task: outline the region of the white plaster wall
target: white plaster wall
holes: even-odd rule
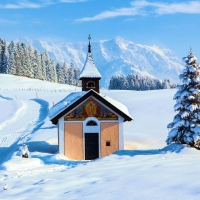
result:
[[[119,150],[124,150],[124,136],[123,129],[124,117],[123,119],[120,115],[119,120]]]
[[[59,147],[59,153],[64,155],[64,117],[62,117],[58,120],[59,126],[58,124],[59,132],[59,139],[58,143]]]

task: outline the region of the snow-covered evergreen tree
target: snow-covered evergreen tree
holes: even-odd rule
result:
[[[23,55],[21,44],[18,42],[16,45],[15,58],[15,62],[16,74],[19,76],[24,76],[24,72],[22,64],[22,53]]]
[[[33,67],[34,78],[44,80],[44,78],[42,78],[42,68],[41,59],[41,55],[36,49],[34,52],[34,57],[33,64],[32,68]]]
[[[68,66],[66,62],[64,62],[63,65],[64,75],[64,79],[66,84],[69,84],[69,71]]]
[[[46,48],[42,56],[43,67],[46,71],[46,79],[47,81],[51,81],[51,72],[50,59],[47,51]]]
[[[55,64],[53,59],[50,59],[50,66],[49,64],[50,72],[50,77],[51,77],[50,81],[53,82],[57,82],[56,68]]]
[[[167,140],[166,139],[167,144],[171,144],[173,142],[181,143],[191,145],[189,146],[194,146],[199,136],[200,130],[200,81],[199,77],[200,73],[200,67],[197,62],[197,58],[194,55],[194,51],[190,50],[189,55],[182,60],[186,63],[184,69],[179,77],[182,82],[181,84],[177,86],[177,91],[174,96],[174,100],[176,100],[176,104],[174,106],[174,110],[178,112],[174,117],[173,121],[167,127],[170,129]]]
[[[30,78],[34,78],[35,76],[35,71],[34,67],[35,63],[35,53],[34,55],[35,50],[33,46],[31,44],[28,49],[29,55],[30,65],[29,72],[30,70],[29,75]]]
[[[81,72],[79,68],[78,67],[75,71],[75,85],[77,86],[81,86],[81,80],[79,80],[79,76],[80,72]]]
[[[61,63],[57,63],[56,66],[57,79],[58,83],[63,83],[61,84],[65,83],[65,76],[63,67]]]
[[[70,63],[70,66],[68,70],[69,76],[69,80],[68,84],[73,85],[75,85],[76,81],[75,80],[75,68],[73,64],[74,63]]]
[[[31,61],[29,51],[29,49],[26,44],[22,43],[21,45],[23,50],[23,54],[22,59],[24,60],[22,60],[24,72],[24,76],[31,78],[32,78],[34,77],[32,65],[31,67]]]
[[[8,61],[9,55],[7,43],[5,40],[2,40],[1,51],[1,73],[7,74],[8,72]]]
[[[8,68],[7,72],[8,74],[12,74],[14,75],[16,74],[15,59],[15,43],[12,41],[11,41],[8,47],[9,54],[8,63]]]
[[[3,48],[3,39],[0,38],[0,73],[2,73],[2,62]]]

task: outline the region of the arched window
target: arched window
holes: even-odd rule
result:
[[[97,123],[95,121],[91,120],[87,122],[86,126],[97,126]]]
[[[89,88],[95,88],[95,83],[93,81],[89,81],[88,83],[87,81],[86,87]]]

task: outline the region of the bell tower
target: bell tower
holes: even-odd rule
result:
[[[91,45],[90,43],[91,37],[89,33],[88,40],[89,40],[88,49],[86,60],[83,68],[79,76],[79,80],[82,80],[82,91],[87,91],[91,89],[95,90],[96,92],[100,93],[100,87],[99,82],[102,76],[101,75],[95,65],[92,56],[91,49]]]

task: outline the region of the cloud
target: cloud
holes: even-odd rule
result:
[[[30,0],[19,0],[17,1],[11,0],[11,3],[4,4],[0,4],[0,9],[23,9],[27,8],[32,9],[40,8],[48,6],[52,4],[63,3],[72,3],[85,2],[89,0],[36,0],[38,1]]]
[[[193,1],[174,3],[154,2],[152,2],[144,0],[137,0],[130,3],[130,7],[124,8],[118,8],[111,11],[105,11],[92,17],[86,17],[79,19],[75,20],[80,22],[87,21],[93,21],[100,20],[117,17],[130,16],[143,15],[143,16],[151,14],[163,15],[166,14],[175,14],[179,13],[188,14],[200,14],[200,1]]]
[[[55,4],[50,0],[44,0],[37,3],[34,3],[30,1],[25,0],[23,1],[13,1],[13,3],[1,4],[0,3],[0,8],[3,9],[19,9],[30,8],[34,9],[43,7],[47,6],[51,4]]]
[[[111,11],[106,11],[94,16],[95,17],[86,17],[81,19],[75,20],[78,21],[93,21],[100,20],[104,19],[117,17],[122,16],[130,16],[139,15],[139,10],[137,8],[131,7],[133,8],[122,8]],[[142,14],[141,12],[140,14]]]

